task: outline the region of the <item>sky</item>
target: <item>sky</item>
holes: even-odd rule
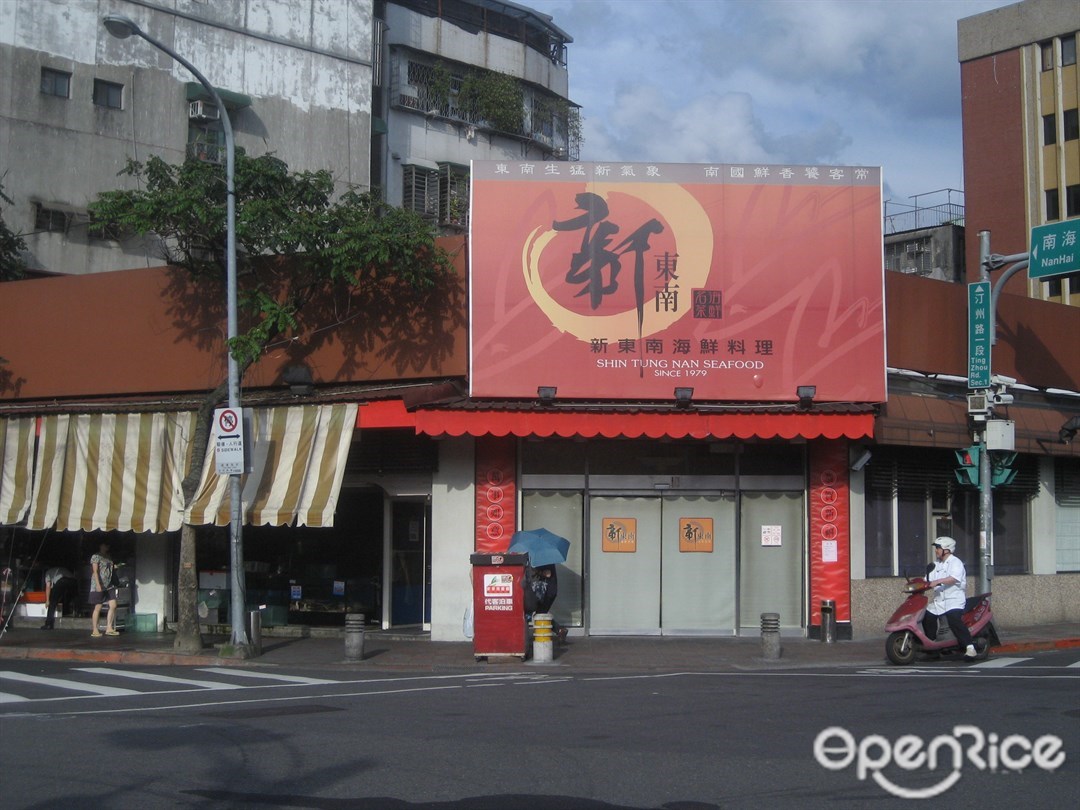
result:
[[[586,161],[862,165],[883,166],[884,200],[912,205],[912,196],[945,189],[963,190],[961,106],[956,20],[1014,2],[1010,0],[516,0],[553,18],[553,23],[573,38],[567,54],[571,100],[582,107],[584,141],[579,158]],[[947,193],[920,197],[920,205],[946,201]]]

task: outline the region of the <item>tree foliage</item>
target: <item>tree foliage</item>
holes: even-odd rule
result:
[[[243,330],[230,348],[240,364],[250,365],[272,339],[297,327],[297,316],[318,293],[340,286],[370,294],[376,288],[389,299],[414,297],[436,287],[450,272],[450,257],[435,245],[432,227],[413,212],[387,205],[371,193],[350,190],[335,199],[333,178],[328,171],[291,172],[283,161],[271,155],[251,158],[238,148],[235,162],[237,275],[241,278],[238,307],[246,317]],[[121,173],[136,178],[140,189],[105,192],[90,205],[92,229],[102,234],[116,228],[140,236],[158,236],[164,261],[187,269],[197,279],[224,282],[227,244],[225,175],[222,166],[192,159],[175,165],[154,156],[144,163],[130,161]]]
[[[0,281],[22,278],[25,272],[25,263],[21,255],[27,248],[25,241],[19,233],[13,232],[3,219],[2,212],[0,210]],[[3,187],[0,183],[0,203],[11,205],[13,201],[3,193]]]
[[[242,374],[279,337],[296,337],[306,320],[306,334],[323,333],[346,320],[336,308],[342,292],[351,311],[364,314],[364,327],[370,334],[394,336],[399,365],[411,362],[420,366],[445,347],[436,333],[455,304],[451,257],[435,245],[433,228],[415,213],[388,206],[372,194],[350,190],[335,199],[333,178],[328,171],[291,172],[283,161],[270,155],[251,158],[238,149],[235,162],[236,222],[239,333],[229,346]],[[137,179],[137,189],[102,193],[90,206],[92,229],[101,234],[120,232],[158,239],[164,261],[186,269],[197,284],[193,302],[187,284],[177,285],[174,309],[181,317],[210,301],[221,301],[226,272],[227,228],[226,185],[224,167],[192,159],[176,166],[154,156],[144,163],[131,161],[122,173]],[[194,652],[202,648],[198,617],[194,526],[185,523],[180,537],[176,650]],[[201,479],[213,410],[226,397],[227,381],[223,380],[202,401],[189,464],[181,487],[189,504]],[[371,345],[355,325],[347,332],[360,351]]]

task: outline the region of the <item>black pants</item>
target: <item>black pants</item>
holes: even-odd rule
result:
[[[61,616],[65,607],[69,606],[77,594],[77,582],[74,578],[63,577],[52,584],[45,623],[45,627],[53,627],[57,604],[61,605]]]
[[[964,649],[973,642],[969,631],[962,619],[964,611],[961,607],[948,611],[944,614],[948,622],[949,626],[961,649]],[[938,629],[939,616],[927,611],[924,615],[922,622],[925,635],[931,640],[936,640]]]

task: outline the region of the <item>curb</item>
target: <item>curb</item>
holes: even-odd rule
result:
[[[1055,640],[1022,642],[1002,644],[991,648],[991,651],[997,654],[1071,649],[1080,647],[1080,638],[1067,638]]]
[[[182,666],[239,666],[245,663],[237,660],[206,655],[194,655],[133,650],[121,651],[104,651],[77,649],[34,648],[0,648],[0,659],[68,661],[74,662],[110,663],[165,666],[169,665]]]

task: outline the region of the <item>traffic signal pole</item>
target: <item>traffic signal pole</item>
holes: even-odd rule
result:
[[[981,564],[979,573],[977,594],[990,592],[993,576],[992,559],[993,537],[993,506],[991,460],[987,445],[987,416],[974,431],[973,439],[979,448],[980,526],[979,543]],[[996,344],[996,306],[1004,284],[1017,272],[1028,267],[1030,254],[1026,253],[1003,256],[990,253],[990,230],[978,231],[980,280],[986,282],[990,281],[990,271],[1000,269],[1006,262],[1015,262],[1002,276],[992,288],[990,312],[990,346]],[[994,400],[992,389],[983,389],[988,403]]]

